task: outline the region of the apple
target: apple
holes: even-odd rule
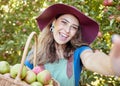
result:
[[[5,32],[5,28],[3,28],[2,30],[3,34]]]
[[[110,15],[109,18],[110,20],[115,19],[115,15]]]
[[[28,72],[27,70],[27,73],[25,77],[25,81],[29,84],[31,84],[31,83],[36,81],[36,77],[37,77],[35,73],[33,71],[29,70]]]
[[[27,32],[26,28],[22,28],[24,29],[22,30],[24,33]]]
[[[51,85],[53,85],[54,82],[52,78],[51,81],[48,83]]]
[[[97,36],[100,38],[102,37],[102,33],[99,31]]]
[[[104,6],[112,6],[114,2],[112,1],[114,0],[104,0],[103,3]]]
[[[103,12],[107,13],[108,12],[108,8],[106,7],[104,7]]]
[[[54,84],[54,82],[51,78],[51,82],[50,80],[49,84],[43,86],[54,86],[53,82]]]
[[[16,25],[20,25],[19,26],[23,24],[21,22],[17,20],[16,23]]]
[[[12,66],[10,70],[10,76],[13,78],[15,78],[17,75],[20,68],[20,65],[22,64],[16,64]],[[21,73],[21,77],[19,78],[24,79],[27,73],[27,68],[24,66],[23,65],[23,69]]]
[[[36,75],[40,72],[44,70],[43,66],[37,66],[32,69],[32,70]]]
[[[46,86],[55,86],[50,84],[49,84],[47,85],[43,85]]]
[[[38,81],[45,85],[49,84],[52,78],[52,77],[49,71],[48,70],[44,70],[40,72],[37,74],[37,81]]]
[[[6,61],[0,61],[0,73],[2,74],[9,73],[10,69],[10,66],[8,62]]]
[[[33,86],[43,86],[42,83],[38,82],[34,82],[30,85]]]
[[[116,19],[117,22],[120,22],[120,16],[117,16]]]
[[[117,9],[120,10],[120,5],[119,6],[118,4]]]

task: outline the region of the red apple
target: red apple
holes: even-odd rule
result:
[[[99,31],[97,36],[100,38],[102,37],[102,33]]]
[[[36,75],[40,72],[44,70],[43,66],[37,66],[32,69],[32,70]]]
[[[44,70],[42,71],[39,73],[38,73],[37,77],[37,81],[38,81],[45,85],[49,84],[52,78],[52,77],[49,71],[48,70]]]
[[[104,0],[103,3],[104,6],[112,6],[113,4],[113,0]]]
[[[111,20],[115,18],[115,15],[110,15],[109,18]]]

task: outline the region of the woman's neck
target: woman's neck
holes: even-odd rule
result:
[[[64,58],[63,52],[64,54],[65,45],[61,45],[57,44],[55,45],[56,49],[56,53],[57,53],[59,58]]]

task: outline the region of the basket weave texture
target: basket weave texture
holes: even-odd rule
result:
[[[32,86],[30,85],[24,81],[19,81],[12,78],[8,75],[4,75],[0,74],[0,86]],[[59,82],[54,79],[53,78],[54,83],[53,81],[53,86],[60,86]]]
[[[14,79],[9,76],[0,74],[0,86],[30,86],[30,85],[23,81],[15,81],[15,79]]]
[[[30,44],[32,38],[34,37],[35,42],[34,55],[33,63],[35,64],[33,64],[35,68],[36,64],[36,54],[37,50],[38,40],[36,32],[32,32],[29,36],[26,43],[23,53],[23,54],[21,61],[20,65],[21,64],[20,66],[20,70],[19,70],[16,78],[15,79],[11,78],[9,73],[5,74],[0,74],[0,86],[31,86],[31,85],[22,80],[21,80],[20,76],[24,65],[24,62],[26,58],[26,56],[28,52],[28,48]],[[53,78],[52,77],[53,81],[53,86],[60,86],[59,82]]]

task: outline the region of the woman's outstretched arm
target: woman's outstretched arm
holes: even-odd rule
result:
[[[84,66],[89,70],[91,70],[91,71],[99,73],[105,75],[111,75],[120,76],[120,36],[115,36],[113,40],[113,44],[111,45],[113,45],[109,54],[110,55],[108,55],[104,53],[99,51],[95,52],[94,52],[91,50],[86,50],[82,52],[81,56],[80,56]]]
[[[91,71],[96,72],[100,74],[107,75],[114,75],[113,67],[112,66],[112,62],[110,57],[104,53],[99,51],[98,52],[94,52],[91,50],[86,50],[84,51],[83,51],[80,57],[81,57],[82,62],[86,69],[90,70]]]

